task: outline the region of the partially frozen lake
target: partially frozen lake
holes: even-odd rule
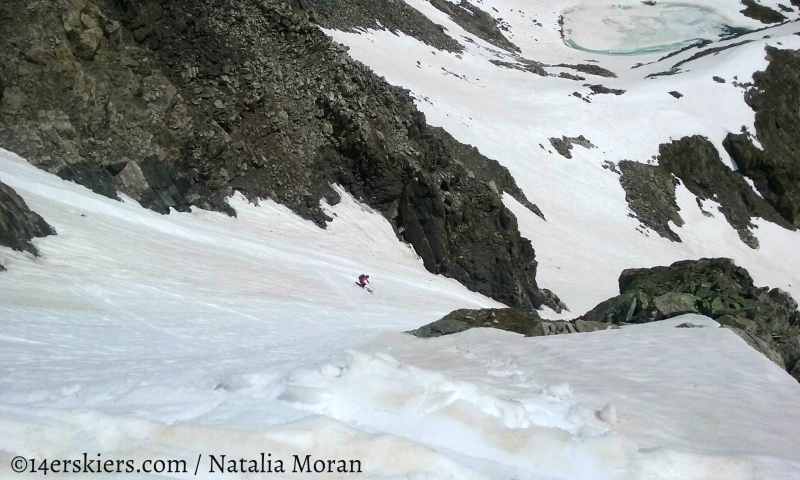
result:
[[[632,5],[584,5],[566,10],[563,15],[563,36],[565,43],[573,48],[594,53],[613,55],[633,55],[674,50],[691,44],[703,39],[715,39],[730,32],[733,28],[734,22],[711,8],[692,4],[660,4],[650,5],[641,3]]]

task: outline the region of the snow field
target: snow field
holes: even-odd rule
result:
[[[325,208],[336,219],[324,231],[268,200],[254,206],[238,195],[230,200],[239,217],[204,211],[164,216],[140,208],[135,201],[115,202],[32,167],[15,155],[0,150],[0,176],[58,231],[57,236],[34,240],[41,258],[0,248],[0,262],[9,269],[0,276],[0,478],[12,477],[12,458],[76,458],[88,450],[109,458],[179,458],[192,464],[200,453],[250,459],[266,451],[290,464],[293,455],[362,460],[364,478],[389,479],[800,479],[800,385],[731,332],[700,316],[686,316],[658,323],[583,334],[532,338],[482,328],[436,339],[418,339],[400,332],[421,326],[454,309],[500,306],[448,279],[428,274],[412,250],[397,240],[386,220],[342,192],[342,203]],[[684,73],[645,81],[646,74],[664,71],[696,50],[632,70],[634,62],[655,62],[662,54],[607,57],[568,48],[559,37],[557,19],[573,3],[512,0],[484,0],[479,7],[507,21],[525,57],[552,64],[596,61],[620,75],[616,80],[591,76],[577,82],[500,68],[488,62],[489,58],[512,59],[464,31],[424,0],[407,0],[458,39],[473,38],[462,58],[432,49],[408,37],[383,32],[329,33],[390,82],[410,88],[430,121],[507,166],[530,200],[542,207],[546,223],[506,196],[505,201],[538,253],[540,285],[555,290],[577,315],[614,294],[620,270],[706,256],[730,256],[750,271],[758,285],[780,286],[800,299],[799,234],[756,219],[760,250],[746,248],[710,200],[702,205],[714,218],[702,215],[693,195],[680,185],[676,196],[686,225],[672,228],[684,239],[680,245],[636,229],[616,174],[600,167],[605,160],[649,160],[660,143],[689,134],[704,134],[719,147],[726,132],[753,125],[753,115],[732,79],[744,82],[765,65],[764,44],[800,49],[796,23],[748,35],[754,42],[685,64]],[[570,161],[552,152],[547,138],[584,134],[598,149],[575,147]],[[762,26],[739,15],[737,2],[712,1],[703,5],[748,27]],[[628,90],[623,96],[592,95],[588,104],[570,94],[590,94],[583,82]],[[615,35],[578,25],[586,47]],[[353,286],[358,273],[369,273],[376,289],[374,297]],[[290,474],[226,474],[226,478],[297,478]],[[703,328],[675,329],[686,320]],[[207,458],[197,477],[209,478]],[[671,89],[685,94],[679,101],[667,94]],[[157,478],[136,472],[124,478]]]
[[[212,478],[208,455],[253,459],[263,452],[284,461],[286,471],[265,478],[292,478],[293,458],[361,460],[364,478],[670,479],[715,478],[799,478],[795,403],[800,385],[733,334],[696,315],[622,330],[531,339],[500,331],[477,329],[438,339],[419,339],[398,332],[419,326],[455,308],[495,306],[450,280],[426,274],[418,258],[396,239],[384,219],[348,198],[328,210],[337,219],[324,231],[267,201],[256,207],[234,196],[238,219],[204,211],[160,216],[129,201],[116,203],[33,167],[5,152],[0,159],[0,177],[60,232],[57,236],[34,240],[42,255],[38,258],[3,249],[0,255],[9,269],[0,278],[0,477],[9,476],[13,457],[76,459],[86,452],[99,452],[103,459],[179,459],[192,465],[203,454],[199,478]],[[365,267],[376,281],[377,295],[367,295],[349,283]],[[672,329],[686,319],[707,328]],[[226,474],[229,478],[259,478],[242,472]],[[324,473],[322,478],[341,478],[346,474]],[[125,478],[156,478],[135,472]]]
[[[1,248],[0,261],[9,270],[0,277],[0,370],[0,403],[105,409],[112,413],[147,417],[170,423],[204,416],[226,401],[225,388],[232,390],[266,384],[303,362],[327,356],[360,343],[381,332],[408,330],[436,319],[455,308],[497,306],[496,302],[472,293],[453,280],[429,275],[411,249],[397,240],[383,216],[363,208],[345,194],[341,203],[328,211],[337,220],[325,231],[269,201],[257,207],[235,197],[231,201],[239,218],[204,211],[164,216],[141,208],[134,202],[121,203],[92,194],[86,189],[39,170],[6,152],[0,160],[0,179],[12,187],[57,230],[59,235],[33,240],[43,256],[37,257]],[[356,276],[368,271],[378,292],[372,296],[355,287]]]
[[[488,62],[494,58],[512,62],[514,58],[467,32],[423,0],[408,0],[409,4],[444,26],[454,39],[471,38],[474,43],[461,41],[467,50],[459,56],[435,50],[406,35],[380,31],[354,33],[327,31],[334,39],[350,47],[350,54],[393,83],[410,89],[430,124],[443,127],[461,141],[478,147],[482,153],[506,166],[529,199],[540,207],[548,221],[534,218],[507,196],[505,203],[519,217],[521,233],[532,241],[539,263],[537,281],[563,298],[574,317],[617,293],[617,279],[622,269],[668,264],[681,259],[720,256],[730,257],[749,270],[757,284],[782,288],[800,299],[800,254],[800,232],[790,232],[755,218],[760,250],[745,246],[715,207],[713,220],[702,217],[693,195],[680,185],[677,196],[685,226],[672,228],[684,241],[675,244],[642,227],[632,218],[617,174],[602,167],[605,161],[649,161],[658,154],[658,144],[689,135],[704,135],[716,146],[724,163],[734,166],[721,145],[726,134],[746,127],[753,133],[754,112],[744,101],[744,90],[731,82],[750,82],[753,72],[767,68],[764,47],[800,48],[799,24],[790,23],[710,46],[717,47],[752,39],[748,44],[697,59],[681,66],[682,74],[645,79],[646,75],[665,71],[698,52],[695,48],[658,62],[665,52],[626,56],[595,55],[565,46],[558,33],[557,16],[572,4],[489,0],[476,5],[511,24],[512,40],[523,49],[523,57],[552,64],[597,61],[597,65],[614,71],[620,78],[603,78],[563,68],[547,67],[550,73],[570,72],[587,78],[579,82],[499,67]],[[558,155],[550,144],[549,137],[585,135],[597,148],[573,147],[571,160]],[[764,26],[739,14],[740,4],[704,1],[703,6],[752,29]],[[583,83],[627,90],[623,95],[593,95]],[[611,2],[594,2],[591,8],[611,8]],[[590,99],[591,104],[571,95],[575,91]],[[685,95],[680,99],[671,97],[670,90]],[[715,83],[713,76],[725,78],[726,84]],[[544,27],[535,26],[529,17],[535,17]],[[646,65],[631,69],[638,62]]]

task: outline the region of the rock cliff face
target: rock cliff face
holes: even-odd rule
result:
[[[640,222],[660,235],[673,241],[681,242],[680,236],[668,225],[670,221],[679,227],[685,223],[680,215],[676,200],[676,187],[678,180],[664,169],[658,166],[629,161],[622,161],[618,164],[621,174],[620,181],[626,193],[626,201]]]
[[[38,251],[30,241],[35,237],[41,237],[56,234],[55,230],[38,215],[30,210],[22,198],[10,187],[0,182],[0,245],[19,251],[25,251],[38,256]],[[6,269],[0,265],[0,272]]]
[[[619,164],[623,173],[621,180],[630,208],[641,222],[665,237],[680,242],[679,236],[667,225],[670,220],[679,226],[683,224],[675,199],[675,185],[672,178],[680,180],[699,200],[712,200],[719,203],[719,211],[738,233],[742,241],[752,248],[758,248],[759,244],[750,218],[760,217],[789,229],[795,229],[768,202],[756,194],[740,173],[732,170],[723,163],[714,145],[704,137],[692,136],[660,145],[659,150],[658,165],[638,165],[624,161]]]
[[[785,16],[775,10],[763,5],[758,4],[753,0],[742,0],[741,2],[746,8],[740,12],[746,16],[767,24],[776,23],[787,20]]]
[[[744,97],[755,113],[755,133],[763,149],[756,147],[748,133],[730,134],[725,139],[724,146],[743,174],[752,179],[760,194],[788,222],[800,228],[800,115],[800,51],[782,50],[767,47],[768,68],[753,75],[754,87]]]
[[[435,24],[419,11],[400,0],[297,0],[296,5],[311,14],[312,20],[318,21],[322,27],[348,31],[359,29],[384,29],[393,32],[401,32],[437,49],[457,53],[465,50],[461,44],[446,33],[443,26]]]
[[[547,299],[535,282],[536,264],[531,243],[520,236],[514,215],[502,205],[501,195],[506,192],[541,215],[517,187],[507,170],[439,129],[429,127],[405,89],[391,86],[350,57],[312,22],[317,16],[311,4],[245,0],[171,1],[82,0],[7,1],[0,4],[0,64],[3,92],[0,108],[0,144],[28,158],[33,164],[113,198],[121,190],[155,211],[187,210],[191,205],[233,212],[224,201],[235,189],[251,199],[270,197],[323,227],[328,220],[318,204],[322,198],[333,204],[339,199],[329,185],[336,183],[389,218],[399,237],[413,245],[428,270],[455,278],[471,289],[513,306],[532,310]]]
[[[619,295],[603,302],[582,316],[582,320],[617,324],[650,322],[687,313],[697,313],[709,316],[721,324],[734,330],[751,345],[800,380],[800,315],[797,302],[787,293],[777,288],[756,287],[747,271],[725,257],[677,262],[669,266],[624,270],[619,278]]]

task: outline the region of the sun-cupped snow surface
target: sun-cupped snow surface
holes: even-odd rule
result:
[[[564,1],[485,0],[474,4],[508,24],[508,38],[520,47],[524,58],[545,63],[548,77],[495,65],[490,60],[514,63],[518,58],[470,34],[425,0],[406,0],[466,46],[460,55],[436,50],[399,32],[375,31],[347,32],[327,31],[336,40],[350,47],[350,54],[393,83],[410,89],[430,124],[443,127],[460,141],[477,146],[482,153],[506,166],[529,199],[540,207],[548,221],[529,215],[508,196],[505,203],[519,216],[521,233],[532,241],[539,262],[538,281],[559,295],[576,315],[617,293],[617,279],[622,269],[668,264],[681,259],[708,257],[730,257],[749,270],[757,284],[781,288],[800,298],[800,232],[791,232],[759,219],[753,219],[760,249],[747,248],[716,208],[712,208],[713,218],[704,217],[693,195],[680,185],[677,199],[685,226],[671,226],[684,242],[675,244],[642,226],[630,213],[617,173],[603,164],[625,160],[649,162],[658,154],[658,145],[688,135],[704,135],[717,147],[723,161],[735,168],[722,147],[723,137],[746,126],[753,133],[754,111],[744,102],[745,83],[751,82],[753,72],[766,68],[765,47],[800,48],[800,23],[788,23],[703,47],[714,48],[746,43],[684,63],[677,74],[645,78],[649,75],[664,72],[701,51],[697,46],[660,61],[665,51],[625,56],[583,52],[563,43],[558,19],[566,12],[587,9],[612,12],[619,4],[640,12],[701,9],[714,14],[704,20],[715,24],[729,18],[731,25],[755,29],[765,25],[739,14],[744,7],[737,2],[709,1],[698,3],[657,2],[656,6],[602,1],[579,5]],[[641,29],[645,19],[619,17],[603,31],[583,13],[569,23],[572,32],[581,32],[581,46],[608,48],[604,39],[613,38],[617,49],[626,49],[625,37],[631,49],[642,47],[643,38],[623,34],[625,29]],[[596,148],[573,147],[570,160],[557,153],[548,139],[584,135]],[[711,29],[704,39],[719,40],[715,29],[708,25],[674,25],[680,18],[675,16],[664,34],[678,39],[686,28]],[[593,64],[614,72],[618,78],[608,78],[554,65]],[[592,93],[589,84],[624,90],[622,95]],[[556,76],[562,72],[585,78],[579,81]],[[679,92],[683,97],[677,99],[668,92]],[[686,21],[697,20],[693,12]]]
[[[419,339],[399,332],[424,324],[455,308],[498,306],[448,279],[427,274],[416,255],[396,239],[386,220],[343,193],[341,204],[327,209],[335,219],[325,231],[268,201],[255,206],[238,197],[230,199],[239,217],[201,211],[163,216],[139,207],[134,201],[115,202],[35,168],[10,153],[0,151],[0,178],[58,230],[58,235],[34,240],[41,258],[0,248],[0,262],[9,268],[0,277],[0,478],[14,478],[19,462],[92,458],[133,461],[129,478],[157,478],[142,471],[158,460],[187,461],[186,473],[172,473],[169,478],[182,478],[196,470],[199,478],[278,478],[307,475],[306,454],[323,478],[344,478],[337,468],[357,459],[362,478],[486,479],[800,479],[799,384],[733,334],[705,317],[687,316],[655,324],[584,334],[532,339],[482,328],[439,339]],[[377,290],[373,296],[353,285],[355,274],[369,272]],[[226,466],[224,477],[210,457]],[[674,328],[686,321],[703,327]],[[97,477],[81,470],[74,478]]]

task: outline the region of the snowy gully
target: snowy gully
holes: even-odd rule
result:
[[[291,462],[285,462],[281,459],[273,459],[271,453],[266,454],[262,452],[258,458],[229,458],[224,455],[209,455],[209,473],[286,473],[285,465],[291,468],[291,473],[362,473],[361,460],[345,460],[315,459],[310,455],[292,455]],[[198,458],[197,466],[199,467],[202,457],[202,453]]]

